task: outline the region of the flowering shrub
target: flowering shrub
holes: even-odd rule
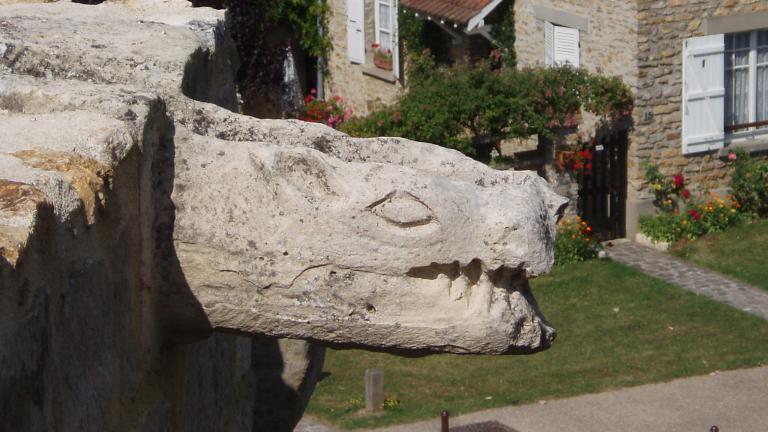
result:
[[[345,128],[345,132],[355,136],[398,136],[436,144],[459,150],[470,156],[487,159],[493,143],[505,138],[539,136],[551,138],[556,136],[553,129],[577,125],[583,110],[595,109],[601,118],[614,120],[625,117],[631,110],[633,102],[630,91],[619,79],[597,79],[587,71],[570,67],[517,69],[513,68],[494,69],[489,61],[472,66],[462,62],[450,67],[436,67],[428,56],[409,56],[407,90],[393,106],[383,108]],[[393,118],[393,113],[399,113],[397,119]]]
[[[563,219],[558,223],[557,234],[555,241],[555,264],[560,265],[587,260],[596,257],[602,246],[600,242],[592,236],[592,229],[587,223],[578,217]]]
[[[305,121],[325,124],[333,128],[338,129],[341,124],[349,120],[352,114],[352,109],[345,106],[346,102],[344,98],[334,95],[329,100],[316,99],[316,90],[313,89],[310,94],[305,97],[304,102],[304,106],[300,114],[300,119]]]
[[[594,137],[589,140],[584,140],[583,132],[578,132],[578,140],[574,146],[557,149],[556,166],[560,171],[569,171],[577,174],[590,175],[592,168],[592,163],[594,152],[594,147],[597,141]]]
[[[681,201],[686,202],[690,199],[691,195],[689,190],[685,186],[685,178],[680,174],[675,175],[671,179],[661,174],[657,167],[648,161],[645,162],[646,178],[649,183],[649,187],[654,196],[654,205],[663,212],[673,212],[679,209]]]
[[[741,150],[728,154],[728,160],[732,162],[734,170],[731,184],[734,196],[743,206],[745,211],[763,216],[768,214],[768,160],[762,159],[755,159],[751,157],[745,152]]]
[[[654,165],[646,162],[646,176],[649,182],[649,186],[655,197],[654,202],[659,212],[655,215],[640,217],[640,231],[655,241],[673,242],[683,238],[694,239],[708,233],[720,231],[728,227],[746,221],[751,217],[742,211],[740,203],[730,194],[725,199],[712,195],[707,200],[694,199],[691,194],[685,186],[685,178],[681,173],[668,178],[662,175]]]

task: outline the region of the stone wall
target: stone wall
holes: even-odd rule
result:
[[[518,62],[520,67],[543,65],[545,60],[543,14],[536,11],[545,8],[577,16],[588,21],[587,31],[580,29],[580,61],[582,66],[593,72],[621,76],[627,84],[634,88],[637,82],[636,33],[635,1],[569,0],[517,0],[515,4],[516,48]]]
[[[641,0],[637,2],[638,36],[638,66],[639,70],[635,111],[635,128],[631,135],[628,159],[628,212],[630,217],[650,210],[641,160],[649,158],[660,166],[663,173],[670,175],[682,173],[690,183],[690,188],[695,192],[723,190],[729,186],[728,166],[714,152],[686,155],[682,154],[682,114],[681,110],[683,43],[685,38],[705,35],[704,23],[710,18],[764,11],[768,10],[768,3],[764,0],[715,0],[692,2],[680,0],[656,1]]]
[[[325,79],[325,96],[338,95],[347,99],[347,103],[353,110],[355,115],[366,115],[378,106],[391,104],[402,89],[400,81],[395,81],[390,72],[385,71],[375,68],[372,63],[371,44],[375,42],[374,33],[374,0],[365,0],[365,34],[366,64],[361,65],[350,62],[347,55],[347,23],[346,0],[328,0],[330,13],[328,25],[330,36],[333,46],[330,55],[327,60],[328,72]],[[371,74],[363,74],[364,70]]]
[[[131,9],[112,4],[89,6],[63,2],[40,5],[0,5],[0,293],[0,431],[290,431],[300,417],[322,367],[323,348],[303,341],[241,336],[197,328],[179,328],[177,310],[190,305],[190,294],[169,286],[173,266],[153,264],[153,254],[168,250],[162,245],[173,232],[167,211],[173,207],[170,196],[175,166],[172,158],[186,127],[172,120],[190,105],[235,108],[232,48],[222,12],[192,8],[183,1],[133,1]],[[200,118],[188,123],[197,132],[204,131],[209,120]],[[60,34],[79,35],[61,39]]]

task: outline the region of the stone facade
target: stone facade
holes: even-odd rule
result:
[[[558,11],[562,22],[553,23],[568,26],[569,21],[587,21],[587,29],[580,29],[580,65],[591,71],[609,75],[621,76],[633,89],[638,81],[636,48],[637,44],[636,1],[566,0],[517,0],[514,7],[515,11],[516,49],[518,62],[521,67],[543,65],[545,60],[544,35],[544,23],[546,18],[555,19]]]
[[[637,1],[638,35],[638,79],[635,112],[635,124],[628,155],[628,212],[642,213],[649,210],[648,197],[642,164],[643,159],[648,158],[659,165],[663,173],[670,175],[681,173],[685,176],[694,192],[719,191],[727,189],[730,181],[728,165],[720,158],[723,152],[712,152],[687,155],[682,154],[682,81],[683,41],[687,38],[706,35],[706,21],[719,17],[753,14],[768,11],[768,0],[720,0],[698,1],[669,0],[665,1]]]
[[[325,96],[338,95],[344,97],[348,105],[353,109],[354,115],[366,115],[379,106],[391,104],[402,90],[401,81],[396,80],[391,72],[378,69],[373,65],[371,45],[375,40],[374,31],[374,0],[365,0],[365,36],[366,58],[365,64],[355,64],[350,61],[347,54],[347,13],[346,0],[328,0],[329,10],[328,28],[333,46],[327,62],[328,73],[325,77]]]

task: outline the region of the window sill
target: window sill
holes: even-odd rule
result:
[[[362,74],[393,84],[397,82],[397,80],[394,76],[392,71],[385,70],[378,68],[374,66],[365,65],[361,65]]]
[[[728,145],[718,151],[718,157],[726,157],[733,150],[738,149],[742,149],[751,154],[756,153],[768,152],[768,136],[762,136],[751,138],[731,141]]]

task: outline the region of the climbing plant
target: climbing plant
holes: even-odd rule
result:
[[[243,111],[249,114],[264,117],[281,117],[279,100],[283,90],[282,86],[284,79],[284,64],[289,52],[300,49],[306,54],[313,57],[326,57],[330,51],[331,43],[327,28],[328,5],[326,0],[192,0],[193,6],[204,6],[228,9],[229,27],[238,50],[241,62],[237,75],[237,83],[244,102]]]
[[[490,33],[496,44],[501,56],[500,59],[502,65],[511,67],[515,67],[517,63],[516,53],[514,45],[516,40],[515,33],[515,26],[514,1],[509,1],[499,6],[498,10],[500,14],[498,18],[498,22],[493,25]]]

